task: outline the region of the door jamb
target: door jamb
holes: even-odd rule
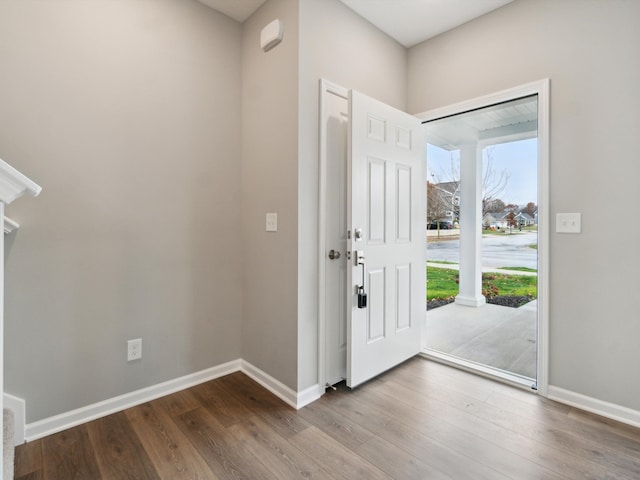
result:
[[[549,214],[549,176],[550,88],[550,80],[547,78],[473,99],[447,106],[438,108],[416,115],[424,122],[481,108],[522,97],[536,94],[538,98],[538,276],[538,319],[537,386],[538,395],[548,397],[549,367],[548,363],[549,343],[549,230],[551,224]]]
[[[325,262],[326,243],[325,239],[327,214],[326,210],[327,188],[327,152],[326,148],[327,132],[325,127],[328,113],[326,103],[327,95],[335,95],[348,100],[348,89],[321,78],[319,84],[319,156],[318,160],[319,174],[319,194],[318,255],[318,383],[323,394],[326,383],[325,363],[326,359],[325,353],[326,345],[326,311],[325,307],[326,297],[325,281],[326,277]]]

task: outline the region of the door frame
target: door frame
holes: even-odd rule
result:
[[[549,369],[548,361],[549,345],[549,234],[550,230],[549,197],[549,172],[550,80],[548,78],[451,105],[434,109],[415,115],[424,122],[458,114],[527,96],[534,95],[538,96],[538,251],[538,300],[537,323],[537,393],[542,396],[548,396]]]
[[[319,80],[319,117],[320,121],[319,134],[319,156],[318,160],[319,176],[318,214],[319,219],[318,230],[318,383],[323,394],[327,382],[325,365],[326,359],[325,353],[326,345],[326,311],[325,307],[326,297],[325,283],[326,279],[326,260],[325,256],[326,248],[326,226],[327,214],[326,210],[327,188],[327,151],[326,147],[327,133],[325,126],[328,118],[328,112],[326,101],[328,95],[335,95],[343,98],[348,101],[348,89],[340,86],[324,79]]]

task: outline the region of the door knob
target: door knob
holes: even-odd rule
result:
[[[338,259],[339,259],[341,255],[339,251],[336,251],[332,249],[332,250],[329,251],[328,256],[331,260]]]

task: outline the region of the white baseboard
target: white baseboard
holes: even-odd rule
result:
[[[298,399],[297,406],[298,409],[302,408],[307,405],[319,399],[325,392],[325,388],[318,384],[316,384],[302,391],[297,394]]]
[[[622,406],[604,401],[554,386],[548,386],[548,398],[580,409],[636,427],[640,427],[640,411],[635,410]]]
[[[319,388],[319,385],[315,385],[306,389],[301,392],[296,392],[277,380],[251,364],[243,360],[241,371],[267,389],[286,403],[295,409],[299,409],[318,399],[325,392]]]
[[[25,437],[27,441],[32,441],[108,415],[199,384],[241,370],[241,360],[235,360],[227,363],[132,392],[67,412],[27,424],[25,430]]]
[[[15,415],[15,432],[14,441],[16,445],[35,440],[140,404],[235,372],[241,371],[295,409],[299,409],[320,398],[325,392],[318,383],[300,392],[296,392],[265,372],[246,361],[239,359],[227,363],[132,392],[25,425],[25,401],[10,394],[3,394],[4,405],[12,409]],[[640,411],[600,400],[554,386],[548,386],[548,398],[599,415],[640,428]]]
[[[242,359],[241,364],[241,371],[259,384],[260,384],[293,408],[297,408],[297,393],[273,377]]]
[[[22,401],[22,408],[21,425],[16,425],[16,433],[20,427],[22,434],[22,441],[32,441],[67,429],[123,410],[190,387],[236,372],[241,371],[292,407],[298,409],[318,399],[325,392],[316,385],[297,393],[273,377],[246,361],[239,359],[230,362],[119,396],[34,422],[25,425],[24,414],[24,401]],[[5,394],[5,405],[10,405]]]
[[[25,412],[26,411],[25,404],[25,400],[6,393],[3,393],[3,406],[12,410],[14,414],[14,445],[16,446],[25,443],[25,425],[26,421]]]

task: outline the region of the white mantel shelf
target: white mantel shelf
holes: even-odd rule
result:
[[[0,201],[6,204],[9,204],[21,196],[28,193],[33,196],[37,196],[41,192],[42,188],[37,184],[21,173],[4,161],[0,159]]]
[[[19,228],[19,224],[15,221],[5,216],[4,219],[4,233],[6,234],[10,233]]]

